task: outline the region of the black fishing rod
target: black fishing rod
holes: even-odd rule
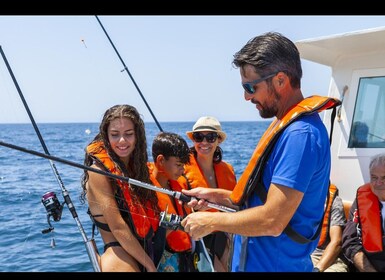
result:
[[[92,265],[95,272],[100,272],[101,270],[98,260],[99,256],[96,245],[94,239],[88,239],[78,217],[77,213],[69,195],[68,191],[66,189],[58,171],[54,163],[51,160],[50,163],[52,169],[61,189],[64,200],[77,224],[77,225],[85,243],[85,246],[90,259]],[[57,221],[60,220],[62,208],[64,204],[64,202],[61,206],[53,192],[48,192],[42,197],[42,202],[46,209],[48,213],[47,220],[50,227],[46,230],[43,230],[43,233],[47,233],[53,231],[53,228],[50,223],[49,217],[52,216],[56,222]],[[47,147],[43,139],[36,123],[14,75],[12,70],[5,55],[1,46],[0,47],[0,51],[4,61],[13,81],[22,101],[38,137],[46,155],[50,155]]]
[[[93,172],[110,177],[111,178],[120,180],[141,187],[154,191],[160,192],[171,196],[177,199],[187,203],[196,198],[191,196],[186,195],[181,192],[159,187],[140,181],[131,178],[118,175],[108,172],[77,163],[47,154],[42,153],[32,150],[1,141],[0,142],[0,146],[3,146],[20,151],[61,163],[85,170]],[[236,210],[232,208],[220,205],[214,203],[208,202],[208,207],[219,210],[225,212],[236,212]]]
[[[148,109],[157,125],[160,131],[163,131],[160,125],[147,102],[138,86],[130,72],[125,63],[121,57],[118,51],[113,43],[104,27],[97,15],[95,15],[96,18],[104,32],[109,41],[117,55],[122,64],[123,64],[124,68],[121,72],[126,71],[133,83],[141,97]]]

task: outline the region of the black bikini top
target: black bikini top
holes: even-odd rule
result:
[[[96,215],[92,215],[89,209],[88,209],[87,213],[90,215],[91,219],[96,226],[101,229],[108,232],[112,232],[111,231],[108,225],[109,224],[103,223],[102,223],[94,219],[96,217],[100,217],[104,216],[102,214]]]

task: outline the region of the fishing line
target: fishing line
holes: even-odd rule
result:
[[[66,204],[77,224],[80,232],[82,236],[85,243],[86,249],[95,272],[99,272],[101,271],[98,260],[98,256],[93,239],[88,239],[82,226],[79,219],[74,206],[66,189],[58,171],[54,163],[51,160],[50,163],[52,169],[61,189],[64,200]],[[37,125],[34,119],[26,101],[19,86],[11,68],[1,46],[0,47],[0,51],[9,73],[13,81],[21,99],[30,119],[33,126],[42,146],[46,155],[50,155],[50,154]],[[53,202],[52,197],[47,197],[47,200],[42,200],[43,203],[47,210],[49,210],[48,206],[51,206],[51,202]],[[50,226],[49,231],[54,229],[50,225],[49,216],[47,216],[47,220]],[[56,220],[60,220],[61,213],[60,216]]]
[[[26,236],[22,242],[21,249],[17,248],[18,249],[14,251],[13,249],[9,252],[15,251],[14,252],[13,254],[7,256],[8,259],[16,259],[18,254],[23,254],[22,250],[24,250],[23,248],[27,247],[27,245],[33,232],[32,233],[32,228],[34,225],[34,217],[30,215],[34,213],[36,217],[38,212],[39,214],[38,208],[42,207],[39,204],[39,207],[36,206],[36,209],[32,208],[30,211],[28,219],[24,219],[27,220],[23,222],[23,227],[26,231],[28,228],[28,233],[27,231]],[[18,247],[20,246],[15,246],[15,248]]]
[[[163,131],[160,125],[152,111],[149,105],[143,95],[141,91],[133,77],[130,72],[115,46],[104,27],[97,15],[95,15],[96,18],[101,27],[109,41],[118,57],[122,64],[123,64],[124,68],[121,72],[125,71],[129,76],[134,85],[141,97],[149,111],[157,125],[160,131]]]

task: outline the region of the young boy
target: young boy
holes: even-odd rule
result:
[[[161,132],[153,139],[152,149],[153,163],[148,163],[151,180],[155,186],[162,188],[180,192],[182,188],[176,180],[184,173],[184,165],[189,163],[190,154],[190,150],[185,140],[177,134],[168,132]],[[197,271],[196,264],[194,266],[194,242],[188,234],[180,229],[167,229],[165,249],[158,265],[158,272],[182,272]],[[167,218],[170,215],[174,214],[182,218],[191,212],[191,208],[180,204],[178,200],[164,193],[157,192],[160,210],[164,212],[163,218]]]

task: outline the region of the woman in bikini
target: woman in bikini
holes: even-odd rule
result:
[[[94,223],[98,228],[104,244],[104,252],[100,258],[101,271],[106,272],[116,271],[125,272],[156,272],[156,266],[160,255],[163,248],[156,249],[156,238],[165,239],[159,234],[163,231],[158,231],[159,215],[158,200],[155,192],[150,190],[91,171],[85,171],[82,179],[83,199],[88,201],[89,213]],[[144,123],[135,107],[128,105],[115,105],[106,111],[99,128],[99,132],[91,143],[86,147],[85,165],[97,169],[117,175],[130,178],[151,184],[147,163],[148,159],[147,152],[147,146]]]

